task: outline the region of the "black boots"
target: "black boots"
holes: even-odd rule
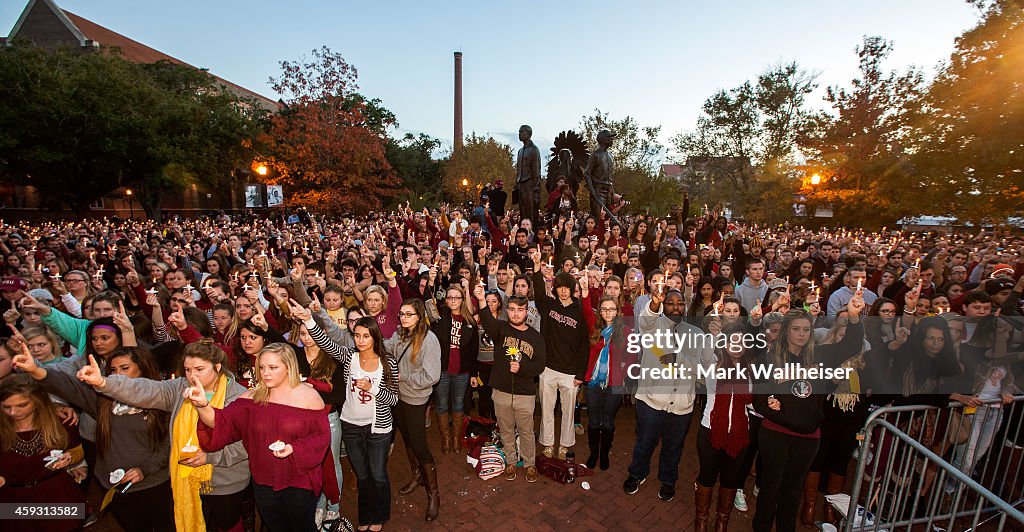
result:
[[[610,468],[609,458],[609,454],[614,435],[614,429],[603,429],[599,432],[601,433],[600,446],[600,466],[601,470],[606,470]]]
[[[597,467],[599,455],[601,454],[601,440],[604,429],[594,428],[590,428],[588,431],[588,441],[590,454],[585,464],[587,468],[593,470]]]

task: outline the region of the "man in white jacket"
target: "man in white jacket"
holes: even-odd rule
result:
[[[637,317],[637,331],[643,338],[655,340],[653,347],[644,346],[639,364],[628,372],[629,378],[638,378],[638,388],[636,393],[637,439],[623,489],[628,494],[635,494],[650,472],[650,460],[659,441],[661,445],[658,478],[661,484],[658,497],[667,502],[673,499],[679,474],[678,467],[686,435],[689,429],[696,393],[697,365],[709,366],[714,363],[713,343],[708,341],[701,330],[683,321],[685,306],[683,294],[674,288],[667,291],[663,283],[655,283],[661,285],[652,290],[650,303],[642,308]],[[685,339],[683,345],[678,345],[677,339]]]

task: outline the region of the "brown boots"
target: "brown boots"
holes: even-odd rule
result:
[[[452,452],[457,454],[462,452],[463,434],[464,427],[463,422],[464,418],[464,414],[460,412],[452,412],[452,435],[451,446]]]
[[[404,495],[410,493],[424,483],[422,475],[422,469],[419,464],[416,456],[412,448],[407,444],[405,448],[410,466],[412,478],[410,479],[409,483],[400,489],[399,493]]]
[[[830,473],[827,478],[826,495],[834,495],[842,492],[845,487],[846,477],[837,475]],[[824,504],[824,514],[823,521],[834,524],[837,522],[837,517],[835,507],[826,500]]]
[[[817,529],[814,518],[815,514],[817,496],[820,479],[820,472],[809,471],[804,480],[804,484],[802,502],[800,512],[800,520],[802,525],[806,528],[813,529]]]
[[[428,463],[420,466],[421,473],[424,479],[427,496],[427,508],[425,518],[427,522],[433,521],[438,517],[440,501],[439,500],[439,489],[436,468],[434,463]]]
[[[695,499],[696,509],[695,530],[699,532],[706,532],[708,524],[712,495],[713,497],[713,487],[705,487],[695,482]]]
[[[452,442],[450,418],[448,413],[442,414],[438,413],[438,426],[441,436],[441,450],[443,454],[450,454],[452,451],[451,440]]]
[[[727,489],[719,487],[716,511],[715,532],[727,532],[731,512],[733,508],[736,489]]]
[[[439,490],[437,478],[436,468],[433,462],[426,464],[419,464],[418,460],[411,447],[407,445],[406,450],[412,473],[412,477],[407,485],[401,488],[399,493],[405,495],[413,492],[418,486],[424,486],[427,496],[427,507],[425,520],[429,522],[434,520],[438,517],[439,509]]]

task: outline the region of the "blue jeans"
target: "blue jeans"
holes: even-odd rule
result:
[[[342,493],[343,479],[343,473],[339,458],[342,436],[340,416],[340,412],[336,410],[328,414],[331,437],[331,451],[335,472],[339,494]],[[339,504],[335,504],[328,501],[326,495],[321,494],[317,508],[323,508],[329,511],[339,511]]]
[[[691,413],[680,415],[654,409],[641,400],[636,400],[637,436],[631,463],[628,469],[630,476],[636,479],[645,479],[650,471],[650,461],[656,446],[661,441],[658,478],[663,485],[675,486],[678,476],[678,469],[685,438],[690,425]]]
[[[456,413],[464,413],[464,400],[469,382],[469,374],[450,374],[442,371],[438,384],[435,389],[436,408],[438,414],[446,414],[449,410],[449,401],[451,404],[451,410]]]
[[[625,391],[624,387],[608,387],[603,389],[599,387],[594,387],[584,384],[584,393],[587,406],[588,420],[588,430],[602,429],[615,430],[615,417],[622,402],[623,395]]]
[[[391,507],[391,489],[387,469],[388,452],[393,433],[377,434],[371,432],[371,425],[359,426],[341,421],[343,438],[345,442],[349,460],[357,479],[358,495],[358,518],[360,526],[383,524],[389,520]]]

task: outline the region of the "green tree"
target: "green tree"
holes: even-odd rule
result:
[[[446,198],[453,202],[479,199],[479,192],[484,184],[500,179],[504,181],[507,187],[512,185],[515,177],[515,169],[513,163],[513,152],[511,147],[490,137],[479,136],[474,132],[465,138],[463,148],[452,154],[444,164],[442,172],[442,189]]]
[[[163,61],[139,66],[154,83],[159,94],[169,96],[157,99],[147,112],[155,130],[152,144],[144,153],[148,163],[137,184],[140,191],[138,199],[149,217],[159,219],[163,199],[169,194],[179,193],[187,184],[197,183],[213,189],[226,190],[233,172],[248,165],[254,155],[250,141],[262,132],[267,122],[267,113],[254,103],[241,100],[231,92],[219,88],[215,80],[207,73],[188,66]]]
[[[697,197],[703,197],[709,203],[724,201],[730,203],[736,211],[749,215],[754,211],[768,215],[761,193],[781,187],[789,192],[793,187],[787,169],[798,156],[797,146],[812,124],[812,113],[805,98],[816,88],[815,77],[794,62],[770,66],[753,81],[747,81],[732,89],[718,91],[706,100],[694,130],[677,134],[671,140],[676,162],[688,165],[694,169],[683,176],[683,185]]]
[[[415,205],[435,204],[440,198],[440,189],[442,162],[433,158],[433,154],[441,145],[440,140],[421,133],[417,136],[407,132],[401,140],[389,138],[386,147],[386,157],[401,181],[404,188],[408,190],[407,196],[400,199],[410,201]]]
[[[246,157],[244,143],[259,126],[259,116],[214,84],[213,77],[192,68],[170,64],[140,65],[122,60],[113,49],[91,54],[69,49],[45,50],[20,41],[0,52],[0,116],[0,159],[5,177],[33,185],[42,192],[46,207],[57,208],[67,206],[84,215],[90,204],[122,186],[135,186],[146,192],[139,197],[149,217],[159,217],[162,197],[187,182],[215,185]]]
[[[822,113],[817,117],[814,131],[804,142],[803,147],[827,181],[814,189],[809,199],[833,204],[836,218],[839,222],[868,226],[886,225],[893,220],[923,207],[912,199],[918,188],[912,180],[913,172],[906,149],[907,129],[919,109],[918,103],[924,87],[922,74],[913,68],[903,72],[886,71],[882,65],[892,50],[892,43],[880,37],[866,37],[857,50],[859,61],[859,77],[853,80],[850,88],[828,87],[825,100],[832,105],[832,114]]]
[[[987,221],[1002,222],[1008,216],[1019,215],[1024,201],[1024,150],[1020,141],[1024,136],[1024,34],[1024,6],[1019,2],[1007,0],[973,1],[982,11],[980,23],[957,38],[956,48],[922,99],[921,107],[927,111],[915,117],[911,134],[912,160],[915,173],[912,205],[919,214],[948,214],[975,222]]]

